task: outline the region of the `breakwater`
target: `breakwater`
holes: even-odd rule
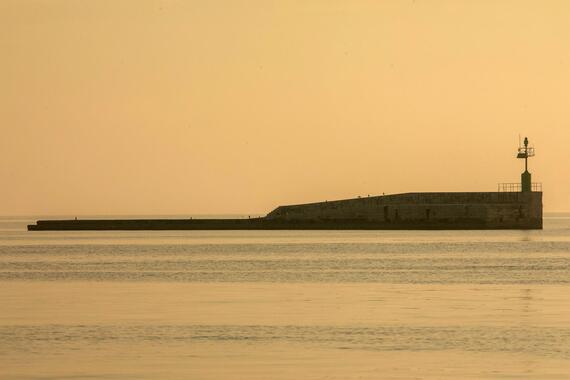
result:
[[[320,202],[296,205],[279,206],[264,217],[248,219],[182,219],[62,220],[40,220],[27,228],[31,231],[54,230],[280,230],[346,230],[401,229],[415,230],[492,229],[542,229],[542,192],[446,192],[444,193],[409,193]]]

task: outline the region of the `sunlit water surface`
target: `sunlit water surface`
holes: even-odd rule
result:
[[[0,379],[505,379],[570,379],[570,214],[546,217],[543,231],[177,231],[155,232],[25,232],[25,225],[32,220],[17,218],[0,218]]]

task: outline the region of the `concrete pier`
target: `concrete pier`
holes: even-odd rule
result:
[[[119,220],[40,220],[36,224],[27,226],[29,231],[54,230],[342,230],[391,229],[416,230],[499,229],[542,229],[542,192],[435,192],[433,193],[409,193],[282,206],[278,207],[262,218],[244,219],[141,219]]]

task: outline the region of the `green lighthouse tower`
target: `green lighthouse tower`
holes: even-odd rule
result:
[[[521,175],[521,192],[531,192],[532,190],[531,174],[528,170],[528,158],[535,156],[534,147],[528,147],[528,139],[529,138],[525,137],[524,142],[524,147],[519,146],[518,151],[517,158],[522,159],[524,158],[525,162],[525,171]]]

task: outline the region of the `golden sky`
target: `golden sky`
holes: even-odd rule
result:
[[[189,214],[266,213],[278,205],[353,197],[360,195],[420,191],[495,191],[497,182],[518,182],[524,162],[515,159],[519,135],[528,135],[538,154],[529,162],[534,181],[543,182],[545,211],[570,211],[570,1],[331,1],[284,1],[2,0],[0,4],[0,215],[37,214]]]

